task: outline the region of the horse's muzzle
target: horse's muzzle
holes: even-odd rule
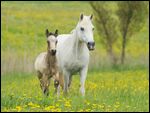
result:
[[[94,46],[95,48],[95,42],[88,42],[87,45],[88,49],[91,51],[95,49]]]
[[[56,50],[51,50],[51,54],[54,55],[56,54]]]

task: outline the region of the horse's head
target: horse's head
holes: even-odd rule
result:
[[[58,30],[55,31],[55,33],[49,32],[47,28],[46,30],[46,34],[48,47],[48,52],[49,52],[53,55],[57,54],[56,53],[56,46],[57,42]]]
[[[81,14],[80,17],[78,24],[76,30],[77,28],[77,34],[79,38],[79,40],[86,43],[89,50],[94,50],[95,43],[93,37],[93,33],[94,27],[92,23],[92,21],[93,15],[87,16],[83,16],[85,15]]]
[[[42,76],[42,78],[40,80],[40,86],[44,95],[48,96],[49,94],[49,89],[50,81],[50,77],[46,76]]]

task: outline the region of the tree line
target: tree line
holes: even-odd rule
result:
[[[98,33],[100,35],[101,39],[101,43],[105,48],[111,60],[112,65],[116,65],[119,59],[121,64],[124,64],[125,60],[126,52],[126,47],[128,42],[132,36],[133,35],[138,32],[140,31],[140,30],[147,21],[147,17],[149,21],[149,17],[148,15],[149,7],[149,2],[147,1],[122,1],[114,2],[116,6],[116,10],[114,12],[110,7],[110,3],[112,3],[113,2],[99,1],[101,2],[96,1],[94,2],[90,2],[90,4],[93,10],[95,17],[95,21]],[[119,57],[116,54],[113,48],[113,47],[118,39],[119,38],[121,38],[121,53]]]

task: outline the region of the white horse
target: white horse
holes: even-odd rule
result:
[[[94,50],[95,43],[93,37],[93,33],[94,27],[92,23],[92,21],[93,15],[87,16],[85,16],[82,14],[81,13],[79,21],[76,27],[71,33],[72,34],[66,34],[58,35],[57,40],[58,38],[57,51],[56,55],[60,72],[63,73],[64,79],[64,93],[66,94],[68,91],[68,87],[69,87],[71,83],[72,75],[77,72],[79,72],[80,76],[80,91],[83,96],[85,95],[85,89],[84,87],[88,69],[89,59],[89,50]]]

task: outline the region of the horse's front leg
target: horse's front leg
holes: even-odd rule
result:
[[[80,91],[83,97],[85,94],[85,88],[84,87],[87,74],[88,67],[84,67],[80,72]]]
[[[64,70],[63,72],[64,78],[64,94],[67,94],[68,93],[68,89],[69,79],[70,73],[69,72]]]
[[[70,89],[70,87],[72,80],[72,75],[69,76],[69,81],[68,86]]]

